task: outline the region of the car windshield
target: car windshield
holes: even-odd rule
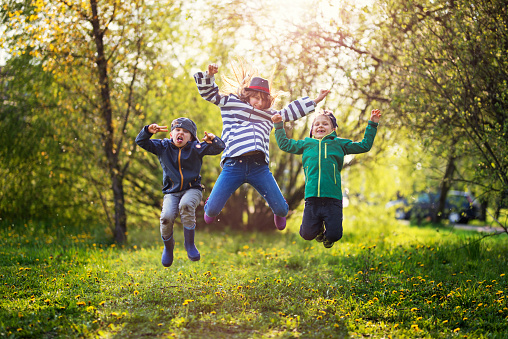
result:
[[[468,197],[456,195],[449,195],[448,198],[449,203],[456,206],[465,206],[469,205],[469,202],[467,198]]]
[[[417,196],[416,201],[418,203],[430,203],[431,201],[435,201],[436,197],[436,195],[435,194],[425,193]]]

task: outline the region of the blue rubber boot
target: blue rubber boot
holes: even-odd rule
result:
[[[171,236],[170,239],[166,240],[163,239],[164,245],[164,247],[161,260],[163,266],[168,267],[172,266],[173,260],[173,253],[175,242],[173,236]]]
[[[196,247],[195,248],[194,240],[195,230],[193,229],[188,229],[184,227],[184,246],[187,252],[189,260],[196,261],[200,260],[200,254]]]

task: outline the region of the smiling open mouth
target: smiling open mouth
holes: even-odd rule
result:
[[[177,139],[177,142],[182,142],[183,141],[183,137],[179,136],[175,139]]]

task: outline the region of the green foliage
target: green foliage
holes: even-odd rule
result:
[[[88,189],[84,190],[86,184],[81,177],[87,166],[71,154],[74,142],[73,133],[66,128],[67,124],[65,117],[57,107],[60,94],[54,85],[52,76],[44,71],[41,65],[33,62],[33,58],[26,55],[18,57],[10,59],[0,72],[0,82],[6,91],[2,91],[3,99],[0,104],[0,181],[2,188],[0,195],[0,214],[4,220],[63,218],[72,219],[77,222],[90,218],[95,211],[94,206],[90,204]]]
[[[401,113],[401,119],[419,136],[427,140],[426,149],[442,159],[456,158],[460,161],[455,180],[469,182],[484,194],[489,195],[492,204],[500,204],[500,199],[508,188],[506,134],[506,126],[508,122],[506,95],[507,91],[506,82],[508,59],[503,51],[508,37],[508,17],[505,1],[473,1],[464,0],[451,2],[445,1],[412,3],[387,1],[386,5],[390,8],[389,19],[382,29],[392,38],[398,36],[400,42],[393,41],[398,50],[393,55],[396,60],[391,67],[395,70],[392,107]]]
[[[2,224],[0,228],[0,261],[2,268],[0,279],[0,334],[16,338],[120,336],[126,338],[145,336],[241,338],[268,337],[340,338],[345,337],[402,338],[466,336],[470,338],[501,338],[508,334],[507,282],[506,237],[484,238],[443,228],[409,226],[393,221],[375,206],[363,205],[345,209],[345,237],[328,250],[315,241],[305,241],[297,235],[298,222],[290,223],[288,231],[275,234],[197,231],[196,238],[202,261],[189,262],[183,247],[183,231],[176,229],[175,263],[168,269],[159,265],[162,246],[157,228],[130,235],[131,242],[119,247],[104,241],[104,235],[90,230],[30,222],[25,224]]]

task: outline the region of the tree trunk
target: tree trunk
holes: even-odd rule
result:
[[[455,165],[455,156],[449,156],[444,176],[441,182],[440,187],[440,192],[438,204],[437,208],[434,211],[432,218],[433,222],[437,222],[437,223],[441,222],[445,210],[446,204],[446,198],[451,186],[453,180],[453,176],[456,168]]]
[[[105,56],[103,36],[104,38],[104,31],[100,29],[100,24],[96,0],[90,0],[92,15],[90,19],[93,30],[93,35],[97,51],[96,63],[98,68],[101,102],[100,112],[104,122],[104,126],[105,130],[103,135],[104,141],[103,146],[108,162],[108,168],[112,182],[112,186],[115,210],[115,239],[118,243],[122,243],[126,241],[126,233],[127,229],[126,222],[126,214],[124,201],[123,180],[119,165],[118,154],[119,150],[115,150],[114,139],[114,128],[112,120],[113,113],[111,103],[111,97],[109,84],[108,65],[108,61]]]
[[[124,243],[127,239],[126,233],[127,231],[126,225],[127,223],[127,218],[125,208],[124,197],[123,182],[123,178],[118,175],[112,175],[112,188],[114,195],[115,217],[115,228],[114,235],[116,243]]]

